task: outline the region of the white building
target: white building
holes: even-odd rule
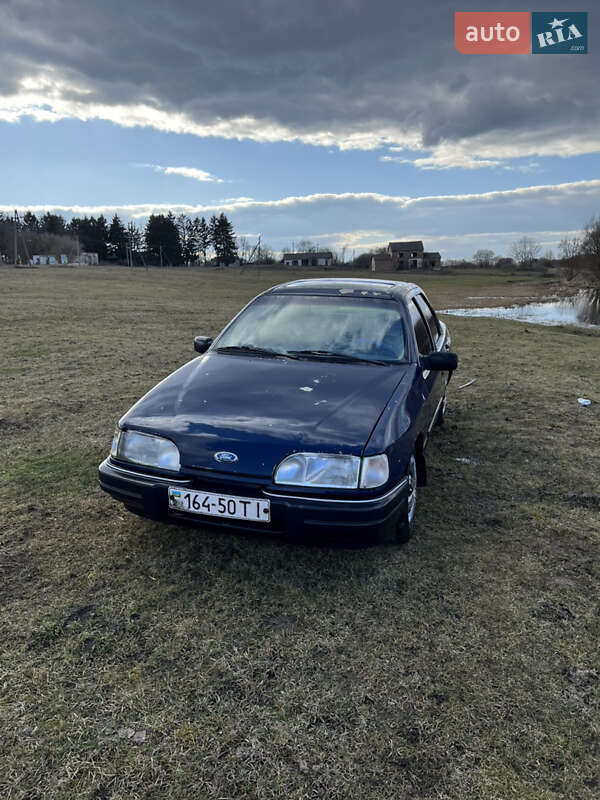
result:
[[[99,264],[99,260],[98,253],[92,252],[81,252],[78,259],[75,259],[75,263],[79,263],[80,265],[95,266]]]
[[[329,251],[320,251],[316,252],[283,253],[283,263],[288,266],[331,266],[333,263],[333,254]]]

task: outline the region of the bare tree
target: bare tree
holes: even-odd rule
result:
[[[266,264],[270,264],[275,263],[275,257],[273,248],[267,243],[261,243],[261,263]]]
[[[311,240],[306,239],[302,239],[297,242],[296,247],[296,252],[318,252],[320,249],[319,245]]]
[[[593,217],[587,224],[584,229],[584,236],[581,249],[582,254],[585,259],[585,271],[592,279],[596,284],[600,285],[600,217]]]
[[[560,241],[559,246],[558,245],[561,258],[565,260],[570,260],[580,255],[582,242],[580,238],[576,237],[571,238],[566,238]]]
[[[237,248],[241,263],[246,263],[248,260],[251,251],[251,247],[248,239],[245,235],[241,235],[237,237]]]
[[[567,237],[559,242],[559,248],[560,256],[565,263],[567,268],[567,280],[571,280],[575,274],[577,262],[581,256],[582,242],[579,237]]]
[[[532,238],[527,236],[524,236],[512,244],[509,253],[521,267],[531,267],[540,254],[541,250],[540,244]]]
[[[494,259],[494,252],[489,249],[478,249],[474,254],[472,259],[475,264],[479,267],[486,268],[490,267],[493,263]]]

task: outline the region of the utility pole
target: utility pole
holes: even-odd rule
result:
[[[134,233],[133,229],[129,229],[129,236],[128,259],[128,264],[132,269],[134,265],[133,261],[134,243],[135,245],[134,238]]]
[[[162,269],[163,265],[163,250],[162,245],[159,245],[160,261],[160,266]]]
[[[16,267],[18,260],[18,213],[15,208],[14,215],[14,263]]]

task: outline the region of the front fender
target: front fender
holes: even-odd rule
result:
[[[364,451],[365,456],[373,455],[385,452],[388,457],[390,468],[390,482],[397,482],[406,473],[410,456],[415,450],[419,429],[419,420],[423,410],[423,401],[419,388],[419,369],[413,365],[392,394],[371,434]]]

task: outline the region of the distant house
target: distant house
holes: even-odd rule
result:
[[[63,265],[68,263],[68,258],[66,254],[61,254],[58,259],[52,255],[42,255],[36,254],[31,257],[29,261],[29,265],[52,265],[63,264]]]
[[[423,241],[420,240],[416,241],[407,241],[389,242],[387,250],[388,256],[392,260],[393,268],[398,270],[409,269],[435,269],[441,267],[441,257],[439,252],[428,252],[424,251]]]
[[[395,269],[421,268],[424,249],[422,241],[399,241],[397,242],[389,242],[387,250],[389,257],[392,259]]]
[[[231,260],[215,257],[210,260],[207,263],[214,266],[223,267],[237,267],[241,266],[240,258]]]
[[[423,260],[422,267],[428,269],[441,269],[441,254],[435,250],[430,252],[423,252]]]
[[[321,251],[319,252],[310,252],[288,253],[283,253],[283,261],[286,266],[331,266],[333,263],[333,254],[329,251]]]
[[[98,253],[92,252],[81,252],[78,259],[75,263],[79,263],[80,265],[95,266],[99,264],[99,258]]]
[[[390,272],[397,268],[396,267],[392,258],[388,255],[373,255],[371,259],[371,271],[376,272],[376,271],[383,272]]]

